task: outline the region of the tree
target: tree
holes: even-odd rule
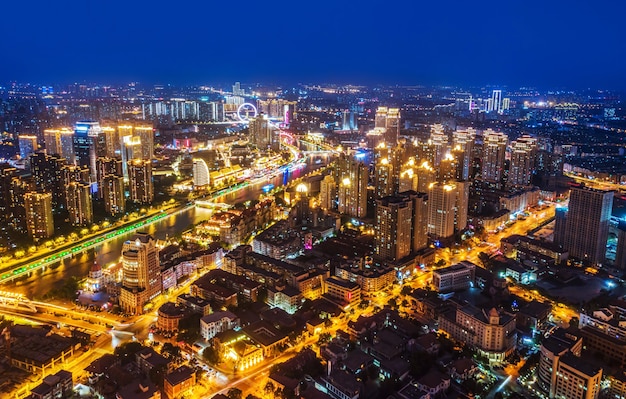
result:
[[[125,342],[115,348],[114,354],[121,358],[123,364],[127,364],[131,362],[137,352],[144,348],[139,342]]]
[[[270,381],[268,381],[265,386],[264,389],[266,395],[270,395],[269,394],[274,392],[275,388],[272,382]]]
[[[214,365],[218,365],[220,362],[220,357],[218,352],[215,348],[211,346],[208,346],[203,350],[202,355],[203,357],[209,364]]]
[[[169,342],[165,342],[163,345],[161,352],[164,356],[169,357],[175,358],[180,356],[180,347],[176,346]]]
[[[226,396],[230,399],[242,399],[242,392],[240,389],[236,388],[231,388],[228,392]]]
[[[410,285],[406,284],[408,285],[404,285],[401,290],[401,294],[407,296],[405,295],[409,295],[413,292],[413,288]]]

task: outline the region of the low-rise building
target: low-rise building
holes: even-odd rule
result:
[[[209,341],[219,333],[224,331],[231,330],[234,328],[239,327],[239,318],[231,312],[227,311],[220,311],[204,316],[200,320],[200,328],[201,336],[207,341]]]
[[[470,288],[474,281],[474,272],[476,265],[466,260],[455,265],[433,271],[433,275],[432,282],[436,290],[440,292],[448,292]]]
[[[356,283],[336,277],[332,276],[326,279],[326,286],[327,292],[326,294],[329,299],[341,307],[356,306],[361,302],[361,287]]]
[[[417,388],[428,393],[432,397],[441,395],[449,389],[450,385],[450,377],[447,376],[438,371],[434,370],[429,372],[425,375],[417,380],[416,383]]]
[[[173,399],[187,394],[191,392],[196,383],[196,374],[194,370],[187,366],[181,366],[181,367],[165,375],[164,380],[164,393],[167,399]]]
[[[281,287],[271,287],[267,289],[267,304],[272,307],[277,307],[291,314],[295,313],[300,308],[303,299],[302,294],[298,289],[290,286],[283,286]]]
[[[71,371],[61,370],[53,375],[46,376],[41,384],[31,390],[31,399],[51,399],[68,397],[72,394],[74,385],[73,384],[73,379]]]
[[[165,332],[174,332],[178,331],[180,321],[188,314],[188,312],[185,307],[179,305],[171,302],[167,302],[158,308],[158,316],[156,325],[158,330]]]

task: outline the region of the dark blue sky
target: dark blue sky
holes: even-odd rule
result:
[[[0,82],[12,80],[45,83],[78,81],[123,82],[130,80],[159,83],[201,83],[241,81],[430,84],[486,84],[581,88],[586,87],[626,89],[626,30],[623,26],[626,4],[623,0],[548,0],[408,1],[284,0],[262,1],[232,0],[58,0],[3,0],[0,9]]]

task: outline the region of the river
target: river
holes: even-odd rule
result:
[[[86,277],[95,260],[102,266],[118,262],[123,243],[135,234],[131,232],[104,243],[100,246],[54,264],[44,273],[37,272],[27,279],[22,279],[5,288],[13,292],[20,293],[32,299],[40,298],[51,290],[62,286],[65,280],[71,276]],[[217,202],[233,204],[255,199],[263,192],[263,187],[269,184],[279,187],[325,165],[324,158],[308,158],[305,166],[292,172],[286,171],[268,180],[249,185],[242,189],[218,198]],[[195,207],[188,210],[158,221],[148,226],[145,230],[158,239],[165,239],[183,232],[190,226],[201,222],[209,218],[211,212],[207,209]],[[319,163],[315,162],[321,159],[323,161]]]

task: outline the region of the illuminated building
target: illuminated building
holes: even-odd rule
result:
[[[254,118],[250,118],[249,123],[249,137],[250,143],[254,145],[261,150],[265,150],[269,149],[272,145],[272,128],[269,120],[266,115],[262,114]]]
[[[65,186],[66,194],[66,204],[70,222],[74,225],[87,225],[93,223],[93,212],[92,201],[89,184],[83,183],[71,182],[69,185]]]
[[[439,292],[445,293],[470,288],[474,281],[476,265],[467,261],[463,261],[463,262],[444,268],[433,271],[433,276],[432,283],[436,290]]]
[[[465,130],[457,130],[453,132],[452,137],[453,153],[459,162],[461,170],[459,178],[463,180],[468,180],[471,172],[472,164],[472,156],[474,148],[475,138],[475,129],[469,128]]]
[[[626,315],[626,310],[618,303],[614,305],[609,305],[609,308],[601,308],[592,312],[584,312],[580,313],[579,322],[578,326],[586,349],[591,353],[601,355],[609,363],[623,369],[626,368],[626,326],[624,322]]]
[[[196,156],[193,160],[193,168],[192,172],[193,176],[193,182],[194,188],[207,188],[210,184],[210,171],[205,159]]]
[[[13,179],[17,177],[17,169],[6,164],[0,164],[0,220],[9,221],[11,213],[11,195],[12,183]]]
[[[447,134],[444,131],[444,127],[440,124],[436,124],[431,126],[430,145],[432,145],[434,154],[433,165],[437,168],[448,152],[448,143],[449,139]]]
[[[54,223],[52,213],[52,193],[45,193],[29,192],[24,195],[24,205],[26,213],[26,219],[27,229],[31,238],[38,239],[51,237],[54,233]]]
[[[413,216],[412,201],[407,198],[386,196],[376,201],[376,228],[375,254],[383,260],[397,261],[409,255],[412,249],[412,239]]]
[[[385,129],[384,132],[384,142],[393,147],[397,144],[400,133],[400,109],[398,108],[378,107],[375,117],[375,128]]]
[[[266,100],[258,100],[257,105],[260,112],[267,115],[271,118],[276,118],[281,120],[288,125],[293,119],[295,115],[295,111],[297,103],[296,101],[290,101],[282,99],[270,99]]]
[[[514,315],[499,311],[493,307],[491,310],[478,308],[468,304],[454,309],[441,315],[439,319],[439,329],[448,333],[454,340],[462,342],[477,349],[479,354],[487,358],[489,362],[503,362],[515,349],[517,339],[516,328],[516,319]]]
[[[122,286],[119,300],[121,308],[126,312],[134,314],[141,314],[146,304],[160,293],[161,289],[161,273],[157,247],[153,237],[145,233],[136,233],[132,238],[123,244],[122,253]]]
[[[30,169],[37,189],[44,192],[48,192],[52,194],[52,202],[55,207],[63,204],[64,196],[62,174],[62,170],[65,165],[65,159],[55,155],[48,155],[43,152],[37,152],[31,156]]]
[[[132,202],[139,203],[148,204],[152,202],[154,197],[152,175],[152,168],[151,161],[147,160],[134,160],[128,162],[129,186],[130,198]]]
[[[338,208],[339,212],[350,216],[359,217],[365,217],[367,212],[367,189],[369,174],[369,169],[367,165],[350,157],[343,155],[337,162],[337,167],[336,169],[338,185]]]
[[[597,399],[600,395],[603,370],[580,357],[576,356],[569,351],[560,358],[555,372],[556,376],[554,390],[554,398],[568,398]]]
[[[62,177],[63,187],[67,187],[70,183],[74,182],[79,183],[89,183],[90,177],[90,172],[88,168],[78,166],[70,165],[66,165],[62,167],[61,172]]]
[[[418,192],[428,192],[430,185],[436,181],[436,172],[429,163],[425,161],[416,169],[417,176]]]
[[[614,264],[615,268],[622,270],[626,270],[626,222],[622,220],[618,225],[617,234],[617,243],[615,263]]]
[[[483,180],[491,183],[500,184],[503,177],[504,166],[508,137],[501,133],[489,129],[483,133],[483,145],[482,164],[481,175]]]
[[[122,162],[119,158],[99,157],[96,162],[97,174],[98,194],[99,198],[103,198],[103,191],[104,179],[109,176],[116,176],[123,177],[123,167]]]
[[[382,158],[376,163],[375,168],[375,193],[377,198],[380,198],[392,195],[395,193],[397,184],[394,178],[394,166],[392,162],[390,162],[389,158]]]
[[[490,112],[496,112],[500,113],[502,110],[502,90],[493,90],[492,92],[492,96],[488,105],[487,111]]]
[[[143,125],[141,126],[135,126],[134,131],[135,135],[139,138],[141,150],[140,151],[140,155],[141,159],[147,160],[151,160],[154,156],[154,131],[152,126],[147,126]]]
[[[48,129],[44,130],[44,141],[47,155],[58,155],[68,160],[69,163],[74,163],[74,150],[73,141],[74,133],[71,129],[65,128],[59,129]]]
[[[583,344],[582,339],[570,333],[563,329],[559,328],[541,343],[539,364],[536,369],[536,375],[541,389],[548,393],[549,398],[555,398],[557,374],[561,357],[568,353],[572,353],[577,356],[581,355]]]
[[[358,305],[361,301],[361,288],[357,283],[342,279],[332,275],[325,280],[328,298],[339,306],[345,308]]]
[[[115,215],[124,213],[125,209],[125,202],[126,202],[124,190],[124,182],[122,176],[108,175],[102,179],[100,191],[104,200],[105,210],[109,215]]]
[[[96,160],[98,156],[104,156],[106,151],[103,132],[98,122],[88,121],[82,121],[76,123],[74,131],[74,146],[75,164],[81,166],[89,168],[94,181],[96,180],[95,176],[96,170]]]
[[[434,183],[431,184],[428,191],[428,233],[436,237],[443,238],[451,237],[457,231],[464,229],[467,223],[467,215],[469,191],[469,183],[463,182],[457,182],[452,184]]]
[[[20,159],[28,160],[29,156],[35,152],[38,148],[37,137],[33,135],[24,135],[20,134],[18,137],[18,142],[20,154]]]
[[[507,186],[511,187],[522,186],[527,186],[531,183],[531,179],[534,172],[534,167],[537,150],[537,140],[529,136],[523,136],[511,143],[511,157],[508,175]]]
[[[412,166],[408,166],[399,174],[398,188],[398,192],[402,193],[406,191],[417,191],[418,187],[418,177],[414,170]]]
[[[336,184],[334,178],[330,175],[326,175],[320,183],[320,198],[319,196],[320,207],[324,210],[330,210],[334,209],[335,202],[337,194],[337,189]]]
[[[580,185],[571,187],[569,205],[564,222],[558,219],[555,228],[555,243],[561,245],[568,250],[571,257],[588,261],[593,264],[604,262],[609,229],[609,220],[611,215],[614,195],[613,191],[604,191],[591,188]]]
[[[437,181],[441,183],[446,183],[456,181],[458,177],[459,167],[459,163],[457,159],[453,155],[448,153],[441,161],[437,170]]]

